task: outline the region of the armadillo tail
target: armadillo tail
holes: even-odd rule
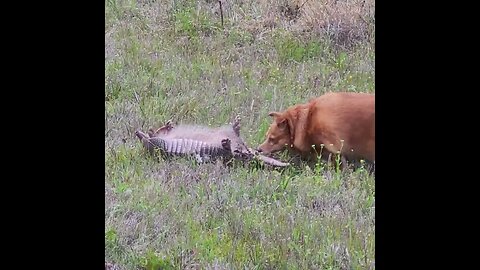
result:
[[[287,163],[277,160],[273,158],[269,157],[259,154],[260,155],[256,155],[256,158],[263,161],[266,164],[276,167],[286,167],[290,165],[291,164]]]

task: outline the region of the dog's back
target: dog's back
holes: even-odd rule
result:
[[[335,153],[339,151],[348,158],[355,159],[366,159],[373,162],[375,159],[375,95],[363,93],[341,93],[328,93],[309,102],[309,112],[311,116],[309,120],[307,131],[308,140],[317,145],[324,144],[328,151]]]

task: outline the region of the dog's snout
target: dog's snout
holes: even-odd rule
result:
[[[258,147],[256,150],[257,151],[260,153],[264,152],[263,151],[262,149]]]

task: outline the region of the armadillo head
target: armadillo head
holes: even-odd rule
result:
[[[254,152],[251,151],[251,148],[247,147],[247,146],[242,139],[232,146],[232,152],[235,158],[240,159],[246,161],[252,160],[254,157]]]

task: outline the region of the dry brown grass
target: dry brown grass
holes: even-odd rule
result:
[[[278,0],[272,1],[261,0],[257,1],[223,1],[224,14],[229,18],[231,24],[236,25],[248,31],[258,37],[276,28],[287,30],[299,34],[309,33],[323,37],[327,36],[333,39],[338,45],[348,47],[363,40],[372,39],[374,34],[375,8],[375,4],[374,0],[347,0],[343,1],[337,0]],[[212,2],[211,9],[214,15],[219,13],[219,5]],[[254,13],[248,13],[243,11],[248,9]]]

